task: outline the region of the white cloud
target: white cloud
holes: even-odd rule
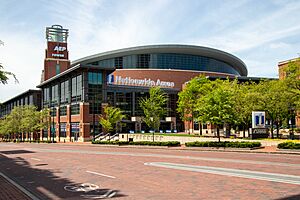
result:
[[[2,9],[0,6],[0,27],[8,27],[0,32],[0,39],[5,42],[5,46],[0,46],[0,61],[6,66],[6,70],[15,72],[21,83],[16,85],[12,82],[8,85],[0,86],[0,102],[37,85],[40,81],[40,73],[43,68],[44,50],[46,46],[44,35],[45,27],[54,24],[60,24],[70,30],[69,45],[70,59],[73,60],[104,51],[140,45],[170,43],[201,45],[220,49],[235,54],[243,60],[248,67],[249,75],[254,76],[268,76],[275,77],[277,73],[277,62],[283,59],[288,59],[297,55],[300,43],[299,38],[300,30],[299,19],[300,1],[294,1],[213,1],[209,3],[205,1],[179,1],[163,0],[141,1],[124,1],[86,0],[67,1],[56,0],[50,1],[36,2],[28,6],[31,1],[19,3],[4,3]],[[26,14],[33,12],[33,16]],[[41,15],[35,14],[38,10]]]

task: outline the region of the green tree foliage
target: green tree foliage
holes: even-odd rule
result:
[[[100,117],[100,121],[98,122],[102,125],[103,131],[104,133],[108,133],[112,131],[116,128],[117,123],[120,123],[123,118],[124,120],[125,116],[120,108],[116,108],[111,106],[106,106],[104,109],[104,114]]]
[[[22,106],[14,107],[10,114],[9,114],[3,119],[1,121],[0,133],[2,137],[5,136],[15,134],[19,137],[21,133],[27,133],[38,132],[41,128],[45,128],[48,127],[49,123],[49,111],[45,110],[39,111],[38,112],[35,106],[27,105],[26,106]]]
[[[286,76],[284,80],[283,81],[288,85],[290,92],[292,92],[294,96],[293,97],[294,102],[295,100],[295,105],[299,110],[300,106],[300,59],[299,57],[296,61],[290,62],[289,63],[287,67],[285,69]]]
[[[0,83],[5,84],[9,83],[8,82],[9,76],[12,76],[15,80],[17,83],[18,81],[14,73],[6,71],[4,71],[4,68],[1,64],[0,62]]]
[[[265,110],[268,116],[271,121],[271,133],[273,139],[273,126],[274,122],[277,128],[277,138],[279,135],[279,128],[283,121],[283,120],[288,118],[291,107],[293,104],[293,96],[294,96],[289,89],[288,86],[285,81],[272,80],[270,81],[262,82],[261,84],[263,89],[259,92],[263,98],[264,99],[260,102],[265,102],[263,107],[262,110]]]
[[[227,124],[232,124],[236,122],[235,114],[234,109],[234,90],[236,81],[231,82],[228,80],[223,81],[221,80],[214,81],[209,81],[203,86],[212,90],[207,90],[206,93],[199,98],[197,104],[197,109],[199,113],[199,117],[200,121],[207,122],[211,123],[217,127],[217,134],[220,142],[220,137],[219,130],[220,126]]]
[[[247,83],[243,84],[237,84],[235,89],[234,92],[234,102],[235,106],[234,107],[234,111],[236,114],[236,125],[238,126],[242,126],[243,128],[243,137],[245,137],[245,128],[249,128],[251,121],[252,111],[255,110],[255,106],[257,102],[257,98],[253,91],[254,85],[252,84]]]
[[[185,121],[188,121],[188,125],[190,125],[192,121],[194,123],[194,119],[198,119],[196,107],[197,100],[204,94],[207,89],[204,84],[209,80],[204,77],[205,76],[200,76],[193,79],[185,85],[185,86],[181,92],[179,92],[178,97],[179,95],[178,102],[178,106],[177,110],[180,114],[181,119]]]
[[[165,93],[158,87],[152,87],[149,92],[150,96],[147,98],[142,98],[139,102],[139,104],[142,109],[144,113],[143,121],[146,123],[149,128],[153,128],[154,132],[159,130],[160,124],[160,119],[164,116],[165,116],[167,112],[166,105],[168,99],[166,93]],[[154,141],[154,136],[153,139]]]
[[[9,76],[13,76],[13,78],[14,78],[17,83],[18,81],[16,77],[15,74],[14,74],[11,72],[4,71],[4,68],[1,64],[0,62],[0,83],[5,84],[9,83],[8,82]],[[0,40],[0,46],[5,44]]]
[[[192,117],[196,117],[203,122],[209,122],[217,127],[217,132],[219,136],[219,127],[222,125],[226,125],[239,127],[243,127],[244,137],[245,135],[245,129],[251,127],[252,111],[266,111],[267,117],[271,122],[271,132],[273,138],[273,125],[275,124],[277,128],[277,137],[278,135],[280,126],[291,117],[291,110],[295,116],[295,110],[299,109],[298,104],[300,98],[298,86],[300,73],[300,67],[292,65],[289,74],[290,76],[285,80],[262,80],[258,83],[250,82],[240,83],[236,80],[231,81],[227,80],[219,80],[211,81],[201,77],[194,78],[179,95],[178,110],[181,114],[183,120],[192,120]]]

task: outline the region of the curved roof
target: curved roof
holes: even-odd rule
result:
[[[167,44],[165,45],[154,45],[140,46],[110,51],[105,52],[89,56],[76,60],[71,63],[72,66],[79,64],[84,65],[93,62],[112,58],[116,57],[120,57],[135,54],[141,54],[162,53],[172,53],[185,54],[203,56],[212,58],[226,63],[233,67],[241,76],[247,76],[248,73],[247,68],[244,62],[235,56],[226,52],[219,50],[211,48],[199,46],[189,45]]]

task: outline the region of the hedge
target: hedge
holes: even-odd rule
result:
[[[24,141],[16,140],[11,140],[7,141],[4,142],[8,142],[21,143],[56,143],[56,141],[48,140],[25,140],[27,141],[23,140]]]
[[[300,149],[300,143],[290,142],[286,142],[282,143],[278,144],[277,148],[278,147],[280,149]]]
[[[125,141],[92,141],[92,144],[101,144],[118,145],[139,145],[156,146],[180,146],[180,142],[176,141],[160,142],[144,141],[131,142]]]
[[[236,148],[249,148],[260,147],[261,145],[261,143],[259,142],[232,142],[228,141],[218,142],[211,141],[203,142],[195,141],[197,142],[189,142],[184,144],[188,147],[222,147],[227,148],[225,147]]]

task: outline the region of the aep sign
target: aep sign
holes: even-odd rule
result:
[[[54,51],[62,52],[66,50],[66,47],[62,46],[55,45],[57,46],[54,47]]]
[[[53,50],[53,51],[57,53],[53,53],[51,54],[52,56],[53,57],[64,58],[65,56],[63,52],[67,49],[65,46],[62,46],[56,45]]]

